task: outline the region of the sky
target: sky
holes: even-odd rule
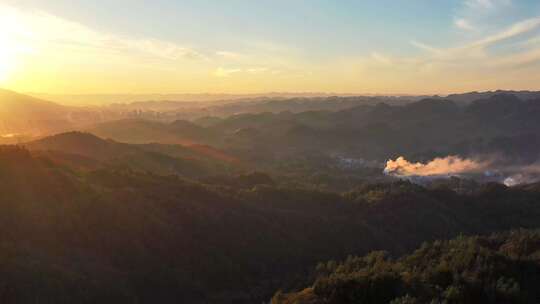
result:
[[[540,1],[536,0],[354,0],[106,0],[0,0],[0,87],[25,92],[56,94],[247,93],[282,92],[316,92],[362,94],[442,94],[500,89],[540,90]]]

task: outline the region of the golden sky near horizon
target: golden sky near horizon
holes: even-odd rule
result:
[[[402,47],[396,41],[394,46],[363,45],[361,50],[342,49],[334,42],[325,44],[325,35],[316,44],[316,50],[306,43],[288,44],[277,39],[246,39],[243,47],[236,47],[241,43],[232,42],[224,48],[194,43],[180,43],[177,38],[155,37],[147,34],[121,33],[57,15],[41,9],[0,4],[0,87],[22,92],[61,94],[126,93],[232,93],[299,92],[373,93],[384,94],[440,94],[478,90],[509,89],[540,89],[540,37],[538,33],[540,17],[523,16],[499,26],[483,28],[479,25],[473,25],[474,18],[464,19],[470,12],[463,12],[461,18],[452,15],[449,26],[454,36],[461,35],[453,44],[439,47],[418,41],[412,33]],[[467,0],[462,10],[485,9],[508,9],[509,1],[479,1]],[[388,35],[387,40],[394,40],[396,34],[379,29],[379,35]],[[315,28],[306,33],[315,36],[324,30]],[[339,41],[346,45],[349,38],[343,34]],[[210,36],[200,40],[210,41],[218,38]]]

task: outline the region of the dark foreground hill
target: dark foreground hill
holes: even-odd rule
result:
[[[0,195],[0,301],[7,303],[257,303],[270,299],[277,289],[287,290],[307,284],[303,278],[317,262],[384,249],[397,255],[407,252],[426,241],[466,234],[487,233],[519,227],[534,228],[540,224],[540,193],[537,186],[510,189],[499,185],[481,186],[471,195],[461,195],[445,189],[428,189],[405,182],[364,186],[346,194],[278,187],[259,174],[245,176],[240,183],[203,184],[172,176],[163,176],[122,168],[103,168],[95,170],[81,170],[57,163],[40,153],[36,155],[22,148],[9,146],[0,148],[0,192],[7,195]]]
[[[507,233],[497,234],[486,237],[462,237],[449,241],[439,241],[424,244],[411,254],[395,259],[390,257],[387,252],[374,252],[362,257],[348,257],[345,261],[339,262],[332,261],[319,264],[315,281],[312,286],[296,293],[287,294],[277,293],[272,300],[273,304],[316,304],[381,303],[404,304],[439,303],[539,303],[540,297],[538,286],[540,282],[540,231],[518,230]]]

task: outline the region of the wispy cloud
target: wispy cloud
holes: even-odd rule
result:
[[[534,37],[533,37],[524,41],[522,45],[528,47],[532,47],[538,45],[540,45],[540,36],[536,36]]]
[[[415,40],[411,40],[413,41],[410,41],[411,45],[412,45],[422,50],[427,51],[431,53],[437,54],[441,53],[441,50],[437,48],[431,46],[424,43],[419,42]]]
[[[494,2],[491,0],[467,0],[466,2],[465,0],[465,5],[471,8],[484,8],[484,9],[488,8],[488,9],[493,7],[494,6]]]
[[[465,0],[464,2],[464,6],[469,9],[478,10],[487,10],[505,7],[512,5],[512,0]]]
[[[372,52],[371,54],[371,58],[377,62],[382,64],[385,65],[392,65],[392,60],[388,57],[377,52]]]
[[[464,3],[466,7],[473,9],[492,9],[494,8],[508,6],[512,4],[512,0],[466,0]]]
[[[227,68],[219,67],[214,71],[213,75],[220,78],[224,78],[232,76],[234,74],[236,74],[241,72],[244,70],[237,68]]]
[[[535,38],[529,37],[540,29],[540,17],[536,17],[519,21],[482,36],[475,31],[473,39],[452,46],[440,47],[411,39],[410,44],[422,52],[410,56],[384,54],[373,52],[359,60],[360,68],[363,74],[370,78],[384,80],[386,84],[407,89],[413,86],[429,87],[437,86],[444,88],[454,87],[458,90],[464,90],[468,88],[476,90],[480,87],[492,89],[501,88],[531,88],[540,78],[532,75],[532,71],[537,72],[536,63],[540,63],[540,45]]]
[[[244,74],[248,74],[252,75],[266,73],[275,75],[276,74],[280,72],[277,70],[272,70],[268,68],[264,67],[257,67],[235,68],[230,68],[218,67],[213,73],[214,76],[221,78],[226,78],[234,75],[243,73]]]
[[[454,25],[458,28],[464,30],[470,31],[475,30],[475,26],[471,25],[469,21],[463,18],[458,18],[454,20]]]
[[[475,73],[485,68],[503,66],[507,68],[523,66],[524,62],[532,62],[539,59],[535,56],[538,52],[535,48],[534,40],[526,37],[540,28],[540,16],[519,21],[493,31],[486,33],[470,23],[468,19],[458,18],[454,20],[454,26],[474,33],[468,37],[476,37],[466,42],[448,47],[437,47],[415,40],[411,40],[410,44],[424,52],[418,56],[404,57],[380,56],[376,53],[371,53],[370,58],[373,64],[377,64],[382,67],[387,66],[389,62],[400,65],[402,69],[407,69],[412,72],[419,71],[451,70],[458,68],[463,74],[468,70]],[[469,9],[468,14],[473,10],[496,10],[512,4],[510,0],[467,0],[463,5]],[[521,44],[521,48],[516,48],[507,53],[492,53],[492,47],[499,46],[507,46],[513,44]],[[525,37],[525,41],[520,41],[521,37]]]
[[[381,35],[390,35],[388,44],[367,44],[377,46],[371,50],[359,45],[357,49],[365,55],[354,55],[353,46],[329,47],[330,52],[313,51],[312,45],[302,41],[281,40],[277,37],[250,37],[239,35],[216,49],[201,47],[186,41],[137,35],[124,35],[116,33],[114,29],[102,30],[46,13],[0,5],[0,49],[4,38],[10,41],[3,44],[18,48],[17,54],[28,54],[29,59],[18,80],[26,78],[19,87],[44,83],[33,90],[56,88],[58,80],[48,82],[52,70],[64,80],[64,88],[72,91],[72,75],[85,77],[84,81],[79,79],[76,83],[90,83],[82,89],[90,91],[102,88],[104,82],[110,83],[111,90],[116,90],[119,84],[136,91],[143,85],[154,91],[166,89],[173,90],[182,85],[185,90],[227,90],[234,86],[238,90],[267,88],[271,89],[355,91],[368,90],[383,92],[399,85],[409,92],[428,86],[433,93],[438,88],[447,88],[452,80],[479,86],[486,79],[500,80],[512,74],[514,80],[526,73],[514,71],[528,69],[533,72],[532,63],[540,62],[540,40],[531,37],[540,35],[540,16],[515,22],[517,14],[502,18],[497,18],[519,5],[508,0],[460,0],[460,4],[448,13],[447,31],[442,30],[436,44],[430,41],[419,41],[413,36],[406,38],[417,50],[397,44],[404,38],[381,30]]]
[[[263,73],[269,71],[269,69],[264,67],[254,67],[252,68],[248,68],[246,71],[251,74],[258,74]]]
[[[536,17],[519,22],[514,24],[508,28],[492,35],[490,35],[471,44],[470,47],[484,47],[524,34],[540,27],[540,17]]]
[[[177,44],[169,42],[152,39],[144,39],[138,40],[126,39],[118,37],[113,37],[113,39],[104,40],[100,42],[98,47],[102,47],[106,50],[112,51],[138,54],[145,56],[149,56],[161,59],[170,60],[188,59],[193,60],[207,60],[207,56],[193,49],[177,45]]]
[[[466,61],[467,58],[473,58],[478,61],[481,57],[488,57],[487,48],[494,45],[502,43],[506,41],[526,34],[540,28],[540,17],[534,18],[523,20],[499,31],[485,36],[471,42],[458,46],[442,49],[433,47],[421,42],[411,41],[412,45],[422,50],[427,51],[431,54],[431,59],[454,59],[458,61]]]
[[[219,57],[227,59],[240,59],[242,56],[242,54],[236,52],[228,51],[217,51],[215,54]]]
[[[498,67],[507,68],[522,68],[540,62],[540,48],[536,48],[534,49],[530,49],[526,51],[515,54],[512,54],[504,57],[498,58],[493,58],[493,65]]]
[[[36,52],[44,52],[48,50],[61,50],[94,53],[98,56],[104,53],[116,53],[124,56],[145,57],[167,60],[178,60],[182,59],[197,60],[205,60],[206,56],[194,49],[172,42],[149,38],[131,38],[98,31],[84,25],[42,12],[30,11],[22,11],[12,7],[0,5],[0,19],[9,22],[8,26],[3,26],[3,34],[8,36],[19,45],[24,45]]]
[[[453,26],[458,29],[468,32],[473,31],[479,32],[486,27],[485,20],[491,21],[500,19],[501,15],[508,11],[512,6],[513,4],[511,0],[464,0],[454,14],[453,22]]]

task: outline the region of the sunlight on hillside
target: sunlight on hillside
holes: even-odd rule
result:
[[[253,0],[0,0],[0,304],[9,303],[268,304],[471,304],[540,304],[540,31],[540,0],[388,0],[329,1]]]

